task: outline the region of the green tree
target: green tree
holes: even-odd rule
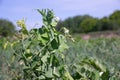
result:
[[[94,30],[97,23],[97,19],[93,18],[88,18],[83,21],[82,22],[80,25],[80,32],[90,32]]]
[[[101,27],[100,31],[111,30],[113,30],[114,29],[111,22],[110,22],[109,18],[105,17],[101,19],[100,18]]]
[[[81,28],[80,24],[85,20],[89,18],[93,18],[92,17],[88,15],[83,15],[85,16],[77,16],[73,17],[73,22],[74,20],[75,24],[73,31],[75,33],[80,33],[81,32]]]
[[[115,29],[120,29],[120,10],[115,11],[113,14],[112,13],[109,17],[110,21],[111,21],[112,25],[114,28]]]
[[[15,32],[15,27],[12,22],[9,21],[4,19],[0,19],[0,35],[3,37],[12,36]]]
[[[75,24],[73,18],[70,17],[68,18],[67,19],[63,21],[63,26],[67,27],[72,33],[73,31],[73,30],[75,26],[74,27]]]
[[[80,31],[80,27],[81,21],[82,23],[85,19],[92,18],[91,16],[87,15],[82,16],[78,15],[79,16],[70,17],[64,20],[65,21],[60,21],[57,26],[58,29],[62,28],[60,27],[62,26],[66,27],[73,33],[79,33]]]
[[[63,26],[69,29],[71,31],[69,32],[76,33],[87,32],[96,31],[100,31],[111,30],[115,30],[120,29],[120,11],[118,10],[114,12],[114,13],[107,17],[104,17],[100,19],[98,19],[88,15],[82,15],[84,16],[79,15],[72,17],[70,17],[64,20],[59,22],[57,27],[60,31],[61,27],[62,26]]]

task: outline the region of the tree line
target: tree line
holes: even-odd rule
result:
[[[110,15],[108,17],[104,17],[99,19],[100,18],[95,18],[89,15],[82,15],[84,16],[78,15],[73,17],[69,17],[66,19],[62,21],[59,21],[58,26],[57,24],[57,29],[59,30],[63,27],[64,27],[68,28],[71,32],[72,33],[84,33],[99,31],[113,30],[117,30],[120,29],[120,10],[117,10]]]
[[[59,22],[56,28],[58,29],[56,30],[59,30],[63,27],[65,27],[70,30],[71,33],[86,33],[95,31],[99,31],[112,30],[116,30],[120,29],[120,10],[116,10],[116,11],[112,13],[112,14],[107,17],[104,17],[100,19],[99,18],[95,18],[89,15],[82,15],[84,16],[78,15],[73,17],[69,17],[66,19],[62,21],[59,21]],[[16,31],[15,27],[16,28],[12,22],[8,20],[4,19],[0,19],[0,36],[4,37],[11,36],[16,32]]]

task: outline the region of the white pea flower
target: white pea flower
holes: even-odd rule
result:
[[[63,29],[65,34],[69,34],[69,30],[68,29],[64,27]]]
[[[60,20],[60,18],[59,17],[55,17],[54,19],[53,17],[52,24],[51,22],[52,26],[56,26],[57,24]]]
[[[58,17],[56,17],[54,18],[56,22],[59,22],[60,20],[60,18]]]
[[[99,75],[102,76],[103,72],[100,72]]]

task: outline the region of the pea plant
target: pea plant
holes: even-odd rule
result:
[[[20,33],[19,34],[20,38],[19,39],[14,46],[16,45],[20,47],[17,48],[13,47],[15,54],[19,56],[19,62],[23,65],[22,72],[23,70],[23,74],[21,78],[21,79],[26,80],[72,80],[72,78],[69,73],[68,70],[67,65],[66,65],[64,60],[65,56],[64,57],[63,51],[67,49],[68,47],[66,43],[66,37],[61,34],[55,30],[56,24],[57,26],[58,18],[56,18],[52,10],[47,9],[43,10],[38,10],[40,9],[36,10],[42,15],[43,24],[41,28],[37,29],[31,29],[29,32],[26,28],[26,26],[24,20],[18,21],[17,23],[19,27],[21,27]]]
[[[71,37],[68,32],[70,31],[65,28],[63,28],[65,35],[65,36],[57,31],[56,30],[55,28],[58,22],[58,19],[54,14],[52,10],[47,9],[39,10],[40,9],[36,10],[42,15],[43,24],[41,28],[35,29],[31,29],[29,32],[26,28],[25,22],[24,19],[17,22],[18,26],[22,28],[21,29],[19,33],[17,34],[17,38],[14,42],[10,42],[11,48],[14,54],[22,68],[21,74],[17,77],[12,80],[109,80],[110,76],[109,74],[110,74],[109,70],[103,66],[96,60],[88,58],[84,58],[84,59],[80,61],[78,57],[78,65],[77,63],[71,64],[67,64],[67,60],[64,52],[68,49],[67,40],[66,34],[69,37]],[[68,54],[67,54],[68,56],[70,55]],[[73,40],[72,37],[71,39]],[[115,79],[110,79],[113,80]]]

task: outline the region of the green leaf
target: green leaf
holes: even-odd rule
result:
[[[99,72],[98,71],[94,71],[94,73],[93,71],[91,76],[92,80],[99,80],[100,79]]]
[[[59,70],[55,67],[54,66],[53,74],[58,77],[60,77],[60,75]]]
[[[45,76],[42,75],[37,78],[40,80],[45,80]]]
[[[47,53],[41,58],[41,59],[43,63],[46,63],[47,62],[47,58],[50,57]]]
[[[12,64],[15,60],[16,56],[14,54],[11,59]]]
[[[59,45],[59,44],[56,39],[53,39],[51,43],[52,48],[54,49],[58,49]]]
[[[91,77],[91,73],[88,69],[85,73],[85,74],[88,78]]]
[[[44,28],[46,26],[42,26],[44,27],[38,29],[39,34],[44,34],[45,33]]]
[[[45,72],[45,76],[48,78],[53,78],[52,68],[50,67],[49,66],[48,71]]]
[[[38,35],[38,39],[43,45],[47,45],[45,44],[48,42],[48,38],[47,40],[46,38],[41,36],[42,35]]]
[[[85,73],[85,68],[83,66],[80,71],[81,73]]]
[[[39,65],[41,63],[39,62],[34,60],[31,64],[32,69],[33,68],[37,66],[35,65]],[[40,65],[40,67],[41,67],[41,66]]]
[[[23,45],[25,49],[29,48],[29,47],[31,43],[30,38],[26,39],[25,40],[24,38]]]
[[[32,69],[31,68],[27,66],[24,66],[23,69],[25,71]]]
[[[26,52],[25,57],[28,58],[32,57],[32,53],[27,53]]]
[[[74,80],[68,71],[66,71],[65,74],[64,74],[67,79],[68,80]]]
[[[68,49],[68,45],[64,42],[67,42],[65,41],[66,39],[63,35],[59,35],[59,39],[58,37],[59,41],[59,45],[60,43],[59,50],[61,52],[62,52],[66,49]]]
[[[67,44],[63,43],[61,45],[60,43],[59,51],[62,52],[67,49],[68,49],[68,48]]]
[[[107,69],[106,72],[103,73],[101,77],[102,79],[103,80],[109,80],[110,74],[110,73]]]
[[[39,67],[35,70],[39,71],[42,71],[41,67]]]
[[[46,40],[50,40],[48,39],[48,35],[49,34],[45,33],[41,35],[42,38]]]

